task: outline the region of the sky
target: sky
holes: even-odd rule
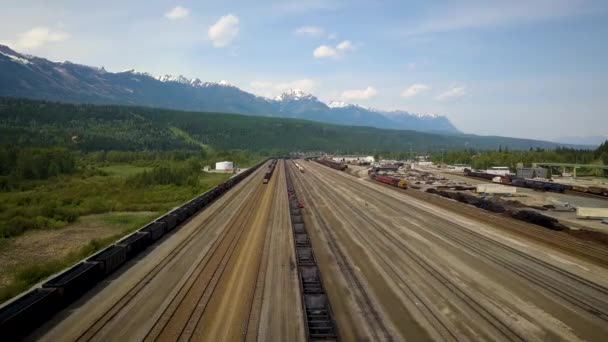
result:
[[[432,0],[418,1],[396,0],[300,0],[148,1],[0,0],[0,42],[18,51],[51,59],[104,67],[109,71],[137,70],[155,75],[178,74],[207,81],[225,80],[253,94],[273,97],[290,88],[297,88],[313,94],[326,103],[335,100],[376,108],[446,116],[462,131],[468,133],[543,139],[578,136],[608,135],[608,0]]]

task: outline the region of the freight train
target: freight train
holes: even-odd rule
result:
[[[344,171],[348,166],[339,162],[337,162],[327,159],[315,159],[315,161],[321,164],[340,171]]]
[[[601,187],[595,186],[590,186],[588,187],[587,188],[587,192],[592,194],[604,196],[608,196],[608,188]]]
[[[276,167],[277,160],[276,159],[272,159],[269,165],[269,169],[266,172],[263,179],[263,184],[267,184],[270,180],[273,174]]]
[[[294,160],[295,161],[293,161],[295,165],[301,173],[304,173],[304,168]]]
[[[470,177],[480,178],[490,180],[497,176],[494,174],[489,174],[485,172],[470,170],[472,169],[465,168],[464,171],[464,175]]]
[[[464,175],[466,176],[486,179],[494,181],[498,179],[497,183],[514,186],[521,187],[530,188],[536,190],[543,191],[558,192],[562,193],[567,190],[567,186],[565,185],[544,180],[534,179],[516,178],[510,175],[497,176],[493,174],[489,174],[484,172],[475,171],[468,169],[464,169]]]
[[[78,298],[128,261],[132,259],[170,231],[178,227],[196,213],[207,206],[252,173],[267,161],[263,161],[197,197],[141,228],[137,231],[43,283],[41,287],[33,289],[1,307],[0,312],[0,341],[9,341],[20,340]],[[277,164],[275,159],[271,163],[271,170]]]
[[[398,177],[390,176],[379,175],[376,173],[370,173],[370,178],[380,182],[404,189],[407,189],[407,181],[404,179]]]
[[[521,187],[530,188],[535,190],[544,191],[557,192],[562,193],[568,188],[562,184],[545,181],[540,180],[528,179],[514,178],[516,179],[511,179],[511,185]]]

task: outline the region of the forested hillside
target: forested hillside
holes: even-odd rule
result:
[[[200,150],[202,144],[221,150],[240,149],[246,150],[315,151],[338,152],[343,153],[389,151],[417,151],[422,152],[470,148],[481,149],[496,149],[501,146],[513,149],[546,148],[557,148],[558,144],[545,141],[487,136],[436,134],[411,131],[390,130],[356,126],[343,126],[293,119],[257,117],[217,113],[185,112],[141,107],[78,105],[8,98],[0,98],[0,144],[18,144],[22,146],[59,146],[83,151],[114,150],[134,151],[141,150]]]
[[[289,118],[296,118],[334,124],[396,129],[404,129],[428,132],[460,133],[447,117],[432,115],[419,115],[403,111],[386,112],[352,105],[344,105],[339,108],[330,107],[312,95],[296,89],[286,90],[279,96],[273,99],[254,95],[224,81],[216,82],[204,82],[199,79],[189,79],[183,76],[166,75],[158,78],[133,70],[115,73],[109,72],[104,69],[66,62],[59,63],[29,55],[19,53],[6,46],[0,45],[0,96],[79,103],[127,105],[134,105],[192,111],[202,111]]]

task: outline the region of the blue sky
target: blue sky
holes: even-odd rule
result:
[[[79,1],[0,1],[0,41],[18,50],[54,60],[68,60],[88,65],[103,66],[111,72],[134,68],[157,75],[169,73],[210,81],[226,80],[257,95],[275,96],[287,88],[299,88],[314,94],[324,101],[338,100],[379,108],[445,115],[460,129],[468,133],[549,139],[566,136],[608,135],[608,1],[579,0],[441,1],[345,1],[337,0],[263,1]]]

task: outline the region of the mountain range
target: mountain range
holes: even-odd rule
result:
[[[608,135],[594,135],[592,136],[579,136],[561,137],[550,140],[563,144],[580,145],[594,146],[598,146],[608,140]]]
[[[257,96],[242,90],[226,81],[214,82],[204,82],[197,78],[192,79],[182,76],[165,75],[157,78],[150,74],[133,70],[114,73],[104,69],[67,62],[54,62],[43,58],[19,53],[4,45],[0,45],[0,96],[25,98],[78,103],[137,105],[181,110],[232,113],[261,116],[295,118],[335,124],[458,134],[458,129],[444,116],[414,114],[404,111],[385,111],[339,102],[324,103],[314,96],[297,89],[289,90],[273,99]]]

